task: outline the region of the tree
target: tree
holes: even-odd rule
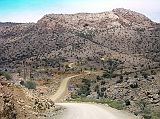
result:
[[[105,71],[104,76],[111,79],[113,75],[114,72],[117,68],[120,63],[119,60],[115,59],[108,59],[108,60],[104,62],[104,69]]]

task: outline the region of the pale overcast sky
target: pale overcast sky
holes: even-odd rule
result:
[[[36,22],[42,17],[46,14],[55,13],[73,13],[88,12],[95,13],[93,12],[98,12],[111,11],[112,9],[119,8],[123,8],[130,9],[137,12],[144,14],[152,20],[160,23],[160,0],[0,0],[0,21],[3,22]]]

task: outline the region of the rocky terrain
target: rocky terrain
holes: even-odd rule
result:
[[[114,102],[109,106],[112,106],[118,109],[123,109],[131,112],[135,114],[136,115],[140,115],[144,117],[144,119],[159,119],[160,113],[160,79],[160,69],[155,69],[157,70],[148,70],[140,72],[136,72],[127,74],[123,74],[110,79],[110,78],[106,77],[105,73],[97,76],[98,75],[89,75],[81,79],[75,79],[75,80],[71,82],[72,88],[75,90],[71,91],[71,95],[72,99],[79,100],[82,98],[82,102],[84,97],[88,97],[83,101],[95,101],[103,103],[107,103],[106,100],[109,100],[109,105],[111,100]]]
[[[23,23],[18,23],[6,22],[0,22],[0,27],[12,27],[13,26],[22,24]]]
[[[53,112],[53,114],[55,113],[58,108],[59,107],[55,107],[54,102],[48,98],[43,95],[42,97],[42,90],[44,94],[44,90],[42,87],[40,91],[38,88],[35,90],[30,90],[26,88],[21,85],[18,85],[10,81],[7,81],[5,77],[4,76],[0,76],[0,119],[29,119],[44,118],[49,113]]]
[[[126,63],[134,65],[144,64],[149,63],[151,66],[153,62],[159,62],[160,29],[159,24],[151,21],[150,19],[143,15],[132,11],[120,8],[121,9],[115,9],[109,12],[97,13],[89,13],[67,14],[50,14],[46,15],[36,23],[24,24],[5,25],[1,25],[0,30],[0,68],[7,67],[13,68],[18,64],[22,64],[22,61],[28,61],[32,62],[40,60],[40,62],[44,61],[54,60],[55,62],[59,62],[69,60],[73,61],[82,59],[87,58],[96,60],[102,57],[106,57],[114,55],[119,58]]]
[[[44,118],[53,113],[48,110],[49,109],[54,108],[54,103],[46,97],[54,94],[60,85],[61,80],[66,76],[72,76],[86,71],[90,72],[94,71],[98,73],[99,76],[95,75],[90,75],[81,79],[78,77],[71,81],[71,97],[84,97],[98,99],[112,99],[113,101],[122,102],[123,109],[128,110],[136,115],[143,115],[147,119],[158,119],[153,117],[159,116],[160,102],[160,79],[160,28],[160,23],[155,23],[142,14],[130,10],[119,8],[109,12],[95,13],[62,14],[47,14],[36,23],[0,23],[0,116],[3,119],[7,119]],[[121,109],[122,107],[117,107]]]

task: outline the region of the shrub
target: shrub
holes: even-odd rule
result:
[[[103,76],[102,77],[106,78],[110,78],[111,77],[109,73],[108,72],[104,72]]]
[[[20,81],[20,84],[23,85],[26,83],[24,81]]]
[[[0,72],[0,76],[4,76],[7,80],[11,80],[12,79],[11,75],[7,72],[2,72],[4,71]]]
[[[91,84],[91,80],[87,79],[82,79],[82,83],[86,85],[88,85],[89,88]]]
[[[89,87],[87,85],[83,85],[79,87],[81,88],[78,90],[77,91],[78,95],[81,96],[86,96],[90,95],[90,91],[91,92]]]
[[[128,75],[132,73],[133,72],[126,72],[126,71],[122,74],[124,75]]]
[[[78,98],[74,99],[74,101],[85,102],[93,102],[103,104],[108,104],[110,107],[115,108],[119,110],[125,109],[124,108],[123,102],[113,100],[109,98],[102,98],[98,99],[85,97],[80,97],[82,98]],[[101,94],[104,95],[104,93]],[[72,99],[71,100],[72,102]]]
[[[123,79],[123,76],[121,74],[120,79]]]
[[[123,79],[121,78],[117,80],[116,83],[122,83],[123,81]]]
[[[121,75],[119,74],[111,73],[106,71],[106,73],[105,71],[102,77],[107,78],[115,78]]]
[[[99,85],[96,85],[94,89],[94,90],[96,93],[99,89]]]
[[[146,79],[148,78],[149,74],[145,72],[142,72],[142,76]]]
[[[99,97],[103,97],[104,96],[104,92],[99,92],[98,95]]]
[[[138,75],[135,75],[134,78],[138,78]]]
[[[147,114],[143,114],[144,119],[151,119],[152,118],[151,115]]]
[[[151,71],[151,75],[156,75],[156,71],[152,70]]]
[[[128,99],[125,100],[125,105],[128,106],[130,105],[130,100]]]
[[[151,79],[155,79],[153,76]]]
[[[134,83],[130,84],[130,87],[133,88],[138,88],[138,83],[136,82],[132,82]]]
[[[101,85],[105,85],[106,82],[105,81],[101,81]]]
[[[74,99],[78,98],[78,95],[72,92],[71,94],[71,98]]]
[[[77,94],[80,96],[86,96],[90,95],[91,90],[90,89],[91,84],[91,80],[87,79],[82,79],[82,84],[78,85],[79,89],[77,90]]]
[[[157,94],[160,95],[160,89]]]
[[[129,77],[124,78],[127,80],[129,80]]]
[[[96,77],[97,81],[103,80],[103,78],[99,76]]]
[[[121,102],[113,101],[113,100],[109,103],[108,104],[109,106],[113,108],[115,108],[119,110],[122,110],[124,106]]]
[[[101,87],[101,92],[105,92],[106,90],[106,88],[104,86],[102,89]]]
[[[36,83],[32,81],[26,81],[24,84],[25,87],[29,89],[36,89]]]

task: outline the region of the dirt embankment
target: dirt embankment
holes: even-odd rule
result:
[[[31,118],[31,117],[35,118],[35,116],[32,106],[33,108],[34,100],[32,99],[27,97],[23,89],[17,86],[15,86],[11,83],[7,81],[0,81],[0,117],[3,119],[22,119]]]
[[[54,109],[54,102],[50,100],[45,98],[37,97],[29,90],[19,85],[16,85],[8,81],[6,81],[4,77],[0,77],[0,119],[36,119],[41,116],[45,116],[45,111],[50,109]]]

